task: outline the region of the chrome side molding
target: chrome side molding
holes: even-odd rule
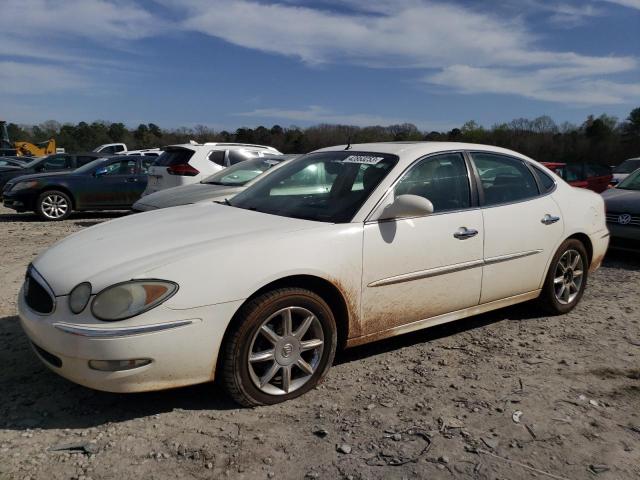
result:
[[[117,338],[143,334],[157,332],[180,327],[192,324],[194,320],[182,320],[178,321],[170,322],[159,324],[133,327],[111,328],[92,327],[63,323],[54,323],[53,326],[59,330],[70,334],[84,337],[101,339],[110,338]]]

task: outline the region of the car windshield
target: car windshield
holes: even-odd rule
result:
[[[236,196],[228,203],[232,206],[282,216],[333,223],[342,223],[350,221],[375,188],[396,164],[399,158],[394,155],[380,153],[345,151],[333,151],[309,154],[294,160],[261,179]]]
[[[238,163],[204,179],[201,183],[216,185],[233,186],[240,186],[244,185],[258,176],[273,166],[278,164],[281,160],[271,159],[257,158]]]
[[[73,171],[77,173],[83,174],[92,172],[92,171],[102,163],[103,163],[105,159],[101,158],[94,160],[80,167]]]
[[[632,159],[626,160],[622,163],[613,169],[613,173],[628,174],[632,172],[638,168],[640,168],[640,158],[636,159]]]
[[[621,181],[617,187],[617,189],[632,190],[640,190],[640,168],[637,170],[622,181]]]

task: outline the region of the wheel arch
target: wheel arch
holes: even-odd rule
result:
[[[46,185],[39,190],[37,199],[44,193],[51,191],[59,191],[65,193],[69,197],[71,201],[71,205],[72,209],[76,209],[76,202],[75,198],[73,194],[67,187],[60,185]],[[36,206],[37,209],[37,203]]]
[[[588,264],[591,265],[593,258],[593,253],[594,251],[592,242],[588,235],[581,232],[577,232],[566,238],[566,240],[574,239],[580,241],[584,246],[587,251],[588,259]]]
[[[221,344],[224,345],[227,340],[228,336],[238,322],[243,321],[239,317],[239,313],[246,304],[258,296],[270,291],[281,288],[291,287],[307,289],[315,293],[325,300],[331,309],[335,317],[338,337],[338,347],[341,348],[345,346],[349,333],[350,312],[348,303],[344,294],[335,284],[328,280],[319,276],[304,274],[297,274],[284,277],[272,281],[261,287],[252,294],[239,306],[225,330]],[[224,349],[220,348],[216,370],[220,367],[220,355]]]

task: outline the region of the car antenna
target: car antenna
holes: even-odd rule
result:
[[[344,150],[350,150],[351,148],[351,136],[349,136],[348,139],[348,143]]]

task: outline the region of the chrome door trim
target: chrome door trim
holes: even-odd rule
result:
[[[441,267],[438,267],[430,269],[403,274],[375,281],[367,285],[369,287],[376,287],[411,281],[421,279],[452,273],[482,266],[485,262],[482,260],[476,260],[472,261]]]
[[[73,335],[91,338],[97,338],[101,339],[108,338],[116,338],[156,332],[180,327],[192,324],[195,320],[182,320],[158,324],[132,327],[110,328],[93,327],[63,323],[54,323],[53,326],[59,330]]]
[[[490,265],[494,264],[522,258],[542,253],[543,249],[534,250],[516,253],[487,258],[483,261],[485,265]]]
[[[543,250],[533,250],[531,251],[521,252],[494,257],[489,258],[482,260],[477,260],[424,270],[398,275],[374,281],[368,284],[367,287],[377,287],[384,286],[438,276],[457,272],[475,268],[482,266],[495,264],[522,258],[542,253]]]

